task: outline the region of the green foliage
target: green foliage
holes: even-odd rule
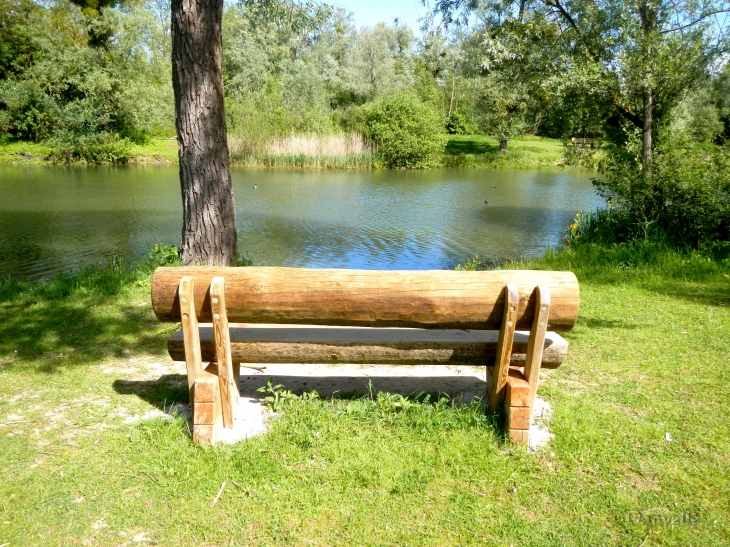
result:
[[[29,0],[2,0],[7,10],[0,12],[0,130],[11,139],[39,141],[53,140],[54,157],[63,161],[124,162],[128,159],[127,140],[143,142],[151,135],[170,132],[172,127],[172,96],[166,31],[151,0],[117,9],[106,8],[89,18],[81,14],[79,9],[65,2],[36,3]],[[93,35],[99,38],[104,32],[110,38],[104,47],[90,47]],[[6,59],[11,53],[16,56],[10,62]]]
[[[164,266],[178,266],[182,265],[180,260],[178,247],[173,245],[159,244],[160,243],[154,245],[148,256],[146,264],[154,268]]]
[[[291,391],[283,388],[285,387],[281,384],[273,385],[271,380],[269,380],[266,385],[257,389],[257,392],[265,394],[264,400],[265,404],[275,412],[279,412],[288,404],[299,400],[299,397]]]
[[[639,160],[626,154],[613,154],[603,179],[594,181],[599,193],[607,200],[608,209],[579,219],[577,235],[583,234],[586,238],[608,242],[621,242],[639,239],[666,239],[669,244],[709,250],[724,255],[730,251],[730,151],[722,148],[675,142],[658,149],[649,169],[642,166]]]
[[[463,264],[457,264],[454,269],[457,271],[475,271],[481,269],[483,263],[481,259],[477,255],[467,261]]]
[[[235,266],[240,267],[244,267],[253,266],[254,264],[253,260],[250,257],[247,253],[243,253],[238,255],[238,257],[236,261]]]
[[[563,145],[563,149],[562,164],[568,166],[586,167],[592,169],[603,169],[606,165],[606,151],[597,145],[593,147],[589,146],[582,146],[574,145],[568,140],[564,140]]]
[[[59,120],[63,125],[55,130],[48,143],[52,147],[51,156],[55,161],[70,163],[77,162],[100,163],[127,163],[131,157],[130,141],[125,138],[120,138],[119,134],[105,129],[110,123],[110,116],[106,108],[94,108],[89,101],[74,101],[65,108]]]
[[[56,137],[49,141],[51,148],[50,157],[55,161],[62,163],[73,163],[77,162],[95,164],[121,164],[128,163],[132,157],[130,141],[126,139],[121,139],[118,135],[111,133],[80,134],[76,133],[58,132]]]
[[[472,131],[465,116],[459,112],[453,112],[447,121],[445,129],[448,134],[456,134],[460,135],[471,134]]]
[[[398,95],[378,101],[367,111],[364,134],[377,148],[379,154],[388,167],[425,168],[436,164],[445,144],[442,134],[442,123],[439,115],[433,107],[409,95]]]
[[[681,135],[698,143],[711,143],[724,131],[724,125],[720,118],[720,113],[715,103],[709,85],[693,90],[672,110],[671,131],[672,135]]]

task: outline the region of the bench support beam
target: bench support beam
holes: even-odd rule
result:
[[[519,304],[519,293],[515,284],[507,284],[504,289],[504,297],[505,303],[502,324],[500,328],[496,354],[492,377],[492,387],[489,397],[490,410],[494,412],[499,409],[507,381],[510,362],[512,353],[516,324],[517,308]]]
[[[220,381],[221,401],[224,427],[228,429],[233,428],[234,420],[239,398],[238,382],[240,377],[235,374],[232,362],[229,330],[225,302],[225,282],[223,277],[216,277],[211,281],[210,294],[215,344],[216,350],[218,376]]]
[[[550,293],[548,287],[537,285],[534,290],[536,297],[536,310],[529,338],[524,369],[524,375],[530,386],[530,396],[529,407],[531,416],[537,389],[538,378],[543,355],[544,343],[547,330],[550,307]]]
[[[191,403],[193,400],[193,387],[197,378],[202,372],[202,361],[199,331],[194,298],[195,281],[193,276],[183,276],[180,282],[178,290],[178,294],[182,327],[184,339],[185,357],[187,372],[188,382],[191,398]]]

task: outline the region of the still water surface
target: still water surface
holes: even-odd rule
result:
[[[566,226],[578,210],[594,208],[602,203],[590,184],[590,174],[571,171],[447,170],[419,171],[290,171],[232,170],[240,251],[247,252],[257,265],[383,269],[449,269],[475,255],[492,260],[539,255],[549,246],[559,246]],[[46,167],[0,167],[0,276],[30,279],[48,278],[61,271],[107,262],[115,256],[130,259],[142,258],[155,242],[179,243],[182,213],[177,167],[72,168]]]

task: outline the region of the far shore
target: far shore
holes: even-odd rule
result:
[[[574,167],[566,163],[564,146],[560,140],[529,136],[519,137],[510,141],[506,154],[498,154],[498,140],[485,135],[447,135],[445,149],[438,167],[471,168],[502,168],[525,169],[563,168]],[[241,168],[288,169],[366,169],[380,168],[376,154],[351,154],[347,156],[311,156],[304,154],[270,155],[262,154],[242,155],[231,146],[231,167]],[[130,165],[176,165],[178,161],[176,137],[152,138],[145,144],[130,144],[129,158],[122,163]],[[51,154],[52,149],[45,144],[28,142],[11,142],[0,144],[0,165],[69,165],[53,161]],[[71,165],[91,165],[80,162]]]

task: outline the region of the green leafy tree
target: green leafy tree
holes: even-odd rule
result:
[[[588,103],[599,106],[606,105],[622,122],[624,139],[634,132],[642,135],[642,164],[649,165],[658,127],[665,125],[673,108],[725,51],[730,23],[730,2],[726,0],[641,0],[637,2],[625,0],[506,0],[489,4],[485,9],[491,27],[509,31],[514,21],[521,21],[526,17],[538,17],[557,26],[560,31],[552,42],[544,42],[546,57],[560,58],[564,56],[571,71],[561,87],[565,90],[578,90]],[[458,10],[462,9],[462,19],[481,5],[475,0],[438,0],[435,7],[449,22],[457,16]],[[606,121],[612,116],[604,114]]]
[[[398,94],[378,101],[366,111],[365,136],[376,146],[387,167],[423,168],[435,165],[445,145],[442,135],[442,119],[437,110],[427,103],[423,103],[414,96]]]

